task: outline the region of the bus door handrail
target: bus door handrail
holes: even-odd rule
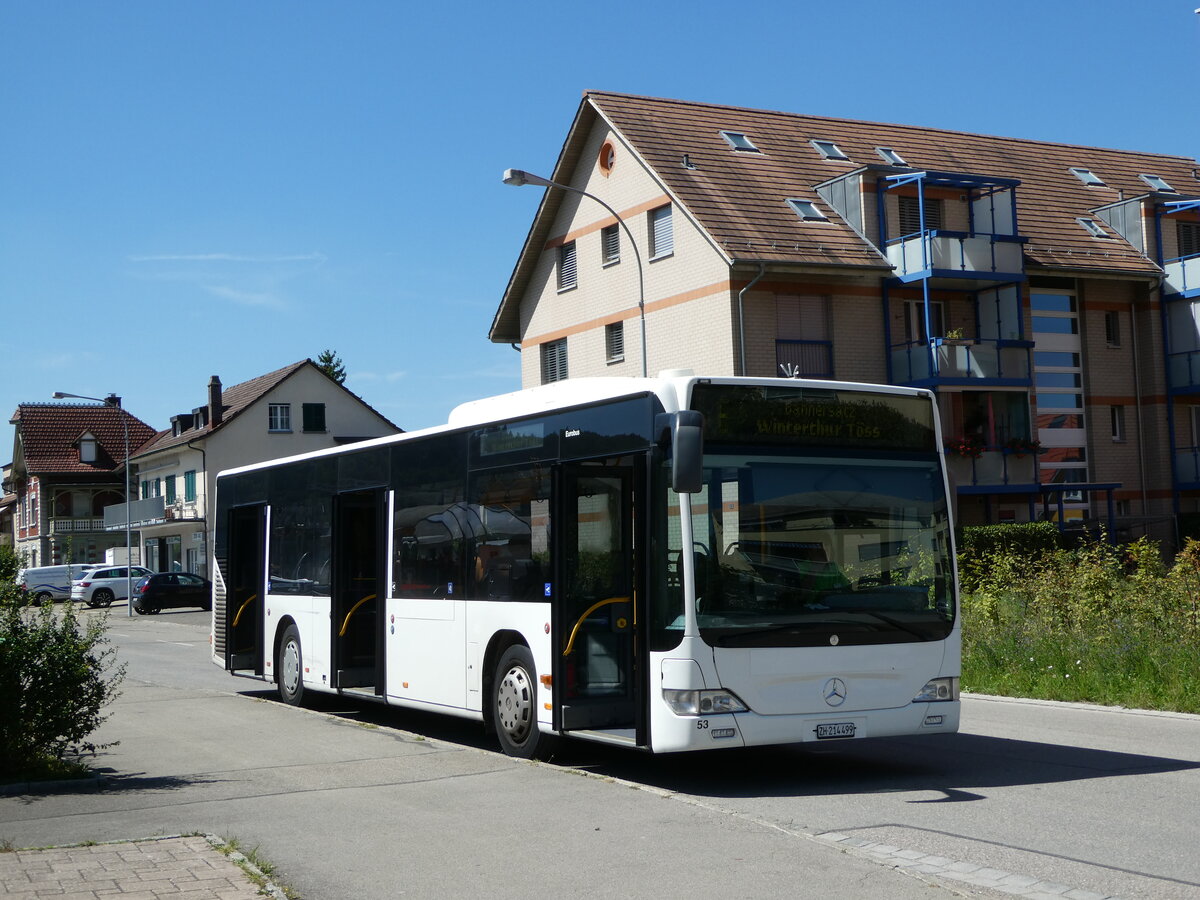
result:
[[[247,599],[238,610],[232,623],[231,627],[237,627],[241,616],[246,607],[257,598],[257,594],[253,594]]]
[[[571,631],[567,645],[563,653],[564,657],[569,656],[573,651],[573,646],[578,632],[583,623],[593,612],[602,607],[610,604],[630,602],[632,598],[627,596],[625,597],[612,597],[597,602],[587,609],[578,619]]]
[[[353,615],[362,605],[368,601],[376,598],[378,595],[373,593],[364,597],[353,606],[348,612],[338,633],[338,637],[344,637],[350,620]]]

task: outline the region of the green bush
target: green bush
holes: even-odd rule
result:
[[[125,670],[105,636],[105,616],[91,616],[84,622],[77,617],[73,604],[46,604],[38,608],[21,608],[22,594],[12,583],[0,584],[0,779],[13,780],[52,777],[70,769],[70,763],[83,753],[93,753],[102,747],[86,740],[107,717],[102,710],[115,698]]]
[[[0,584],[9,584],[13,583],[20,568],[20,558],[11,545],[5,544],[0,544]]]
[[[989,569],[995,565],[1015,567],[1018,572],[1025,572],[1039,560],[1063,547],[1063,537],[1056,525],[1050,522],[1031,522],[978,526],[966,526],[960,530],[956,541],[959,558],[960,579],[965,590],[972,590],[987,576]]]
[[[963,592],[963,687],[968,691],[1200,713],[1200,543],[1190,541],[1169,568],[1164,564],[1157,544],[1144,538],[1121,548],[1096,539],[1072,549],[1059,549],[1031,561],[1009,550],[995,553],[987,567],[976,567],[977,578],[972,590]]]

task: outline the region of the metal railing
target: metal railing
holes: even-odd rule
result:
[[[1170,294],[1185,294],[1190,291],[1200,290],[1200,255],[1192,255],[1184,257],[1178,257],[1164,262],[1165,277],[1164,292]]]
[[[892,379],[900,383],[918,382],[938,378],[1018,379],[1023,380],[1030,378],[1030,361],[1027,346],[1011,346],[1010,342],[994,340],[957,340],[937,338],[930,342],[910,342],[892,346]]]
[[[947,453],[947,465],[954,483],[961,486],[974,486],[1024,484],[1037,484],[1037,457],[1036,453],[1020,454],[1001,448],[987,448],[977,457],[964,457]]]
[[[1023,259],[1022,244],[1011,236],[930,230],[907,235],[887,242],[887,257],[900,277],[936,270],[970,273],[995,273],[1014,274],[1023,272]]]

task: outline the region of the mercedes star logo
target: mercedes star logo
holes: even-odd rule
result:
[[[826,703],[832,707],[836,707],[840,706],[845,702],[847,691],[845,682],[839,678],[835,677],[827,680],[823,687],[822,693]]]

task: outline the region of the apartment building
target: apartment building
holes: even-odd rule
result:
[[[1196,160],[1184,157],[586,91],[549,179],[567,188],[547,188],[492,323],[490,339],[519,346],[524,386],[570,377],[639,374],[686,367],[700,373],[792,376],[924,386],[937,394],[961,522],[968,524],[1009,521],[1108,522],[1127,537],[1143,533],[1168,541],[1200,530],[1200,185]]]

